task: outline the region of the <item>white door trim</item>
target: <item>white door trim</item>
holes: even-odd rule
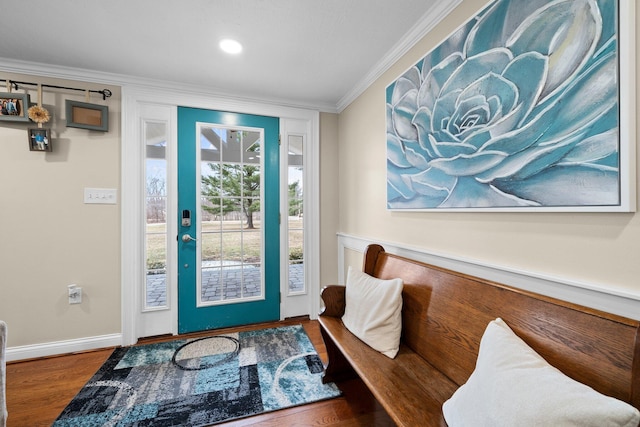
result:
[[[312,165],[307,176],[311,192],[308,196],[310,201],[309,214],[305,211],[310,243],[305,258],[308,273],[306,278],[310,293],[309,315],[314,319],[317,314],[315,308],[319,308],[319,214],[318,210],[319,192],[319,117],[318,111],[205,95],[195,92],[178,92],[169,88],[162,90],[130,85],[122,87],[122,118],[121,183],[121,246],[122,339],[122,345],[133,345],[140,336],[142,321],[140,317],[141,297],[140,293],[144,269],[144,227],[142,211],[144,193],[143,189],[144,181],[142,170],[144,151],[140,143],[141,105],[150,104],[169,107],[185,106],[197,108],[226,111],[308,121],[310,130],[309,145]],[[177,308],[172,308],[172,328],[164,333],[176,334],[177,330]]]

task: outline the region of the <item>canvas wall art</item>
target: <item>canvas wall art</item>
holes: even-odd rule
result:
[[[621,96],[634,96],[621,92],[619,15],[622,0],[495,0],[488,5],[387,87],[387,208],[394,210],[610,210],[635,211],[634,191],[628,190],[635,180],[634,159],[627,159],[635,132],[621,139]]]

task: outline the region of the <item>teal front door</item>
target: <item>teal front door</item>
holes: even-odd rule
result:
[[[179,211],[178,260],[178,331],[182,333],[275,320],[280,318],[279,227],[279,118],[179,107],[178,112],[178,207]]]

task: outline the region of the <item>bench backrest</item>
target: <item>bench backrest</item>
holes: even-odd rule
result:
[[[640,410],[640,321],[630,319],[507,286],[387,253],[380,245],[370,245],[365,254],[363,270],[368,274],[383,279],[400,278],[404,279],[403,302],[403,342],[460,386],[465,383],[475,367],[480,340],[488,323],[499,316],[530,346],[554,366],[570,377],[589,386],[602,393],[630,403]]]

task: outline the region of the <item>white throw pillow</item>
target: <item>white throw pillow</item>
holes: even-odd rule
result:
[[[640,420],[640,411],[624,402],[597,392],[591,388],[568,377],[547,362],[512,331],[501,318],[489,323],[481,340],[476,367],[466,384],[462,385],[443,406],[444,417],[450,427],[465,426],[517,427],[538,426],[568,426],[595,427],[614,426],[637,427]]]
[[[403,283],[402,279],[381,280],[349,267],[347,278],[345,312],[342,318],[344,324],[354,335],[373,348],[391,358],[395,357],[398,352],[402,326],[402,293]]]

